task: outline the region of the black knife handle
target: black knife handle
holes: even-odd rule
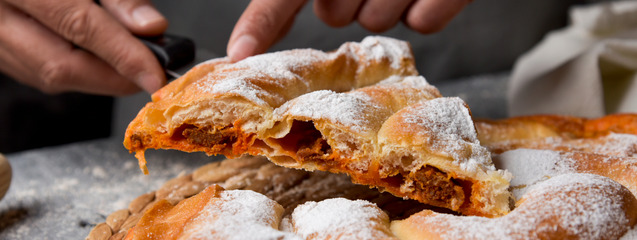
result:
[[[164,35],[149,37],[138,37],[155,55],[163,68],[171,70],[175,70],[188,64],[195,59],[195,43],[190,39],[180,36],[169,34],[162,34]]]

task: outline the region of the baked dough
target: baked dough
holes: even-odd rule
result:
[[[396,239],[390,229],[389,216],[373,203],[363,200],[350,200],[343,198],[332,198],[317,202],[310,201],[296,207],[291,215],[288,229],[304,239],[348,239],[367,240],[382,239],[391,240]]]
[[[394,238],[403,239],[622,239],[631,239],[635,234],[637,222],[637,165],[636,151],[637,147],[637,136],[631,132],[637,125],[632,114],[619,114],[596,119],[556,116],[532,116],[494,121],[479,120],[476,124],[480,138],[492,152],[493,162],[498,169],[505,169],[512,174],[511,187],[515,208],[505,216],[494,218],[467,216],[444,213],[440,209],[424,210],[414,214],[406,214],[407,218],[390,222],[369,202],[338,199],[317,200],[295,208],[296,204],[283,204],[296,196],[325,194],[325,188],[312,189],[316,184],[310,183],[300,187],[306,190],[276,197],[278,202],[291,208],[279,224],[280,235],[298,237],[303,236],[314,239],[325,239],[343,233],[349,236],[358,230],[372,232],[380,239]],[[233,163],[239,170],[246,165],[264,164],[253,158],[227,160],[219,164]],[[304,225],[313,225],[315,219],[332,228],[322,228],[320,233],[313,235],[309,232],[319,232],[316,228],[302,229]],[[418,134],[387,131],[395,135],[411,136],[405,142],[417,142]],[[355,221],[357,227],[339,228],[347,219]],[[349,212],[352,216],[344,219],[336,213],[332,214],[326,208],[339,212]],[[423,132],[414,125],[404,129],[410,129],[417,133]],[[214,175],[222,177],[232,173],[222,172]],[[264,179],[254,178],[247,182],[257,182]],[[338,193],[332,192],[325,195],[337,197]],[[387,234],[386,227],[389,223],[391,232]],[[273,218],[281,218],[275,210]],[[383,209],[390,208],[392,204],[385,204]],[[293,220],[294,211],[298,217]],[[390,119],[402,115],[395,114]],[[325,174],[325,179],[333,176]],[[419,108],[417,103],[413,108]]]
[[[184,76],[163,88],[152,96],[153,101],[145,106],[127,128],[124,145],[139,158],[141,168],[147,173],[144,151],[150,148],[176,149],[189,152],[198,151],[235,157],[245,154],[266,156],[280,166],[349,174],[354,182],[375,187],[401,197],[409,198],[469,215],[500,216],[509,212],[508,173],[494,169],[489,152],[479,144],[469,109],[460,98],[442,98],[438,90],[417,74],[409,45],[403,41],[382,37],[369,37],[358,43],[346,43],[337,50],[329,53],[308,49],[285,51],[255,56],[236,63],[228,63],[226,59],[213,60],[196,67]]]
[[[389,216],[374,204],[364,200],[350,200],[343,198],[334,198],[317,202],[309,201],[295,208],[289,219],[282,219],[283,207],[276,202],[259,193],[249,190],[225,190],[217,185],[212,185],[193,197],[184,200],[173,206],[167,200],[160,200],[152,205],[146,210],[136,226],[129,230],[126,236],[125,240],[154,239],[291,239],[297,240],[306,239],[358,239],[362,240],[385,239],[395,239],[389,228]]]
[[[527,149],[517,149],[508,151],[494,157],[494,162],[498,168],[506,169],[514,174],[511,184],[512,193],[517,200],[535,184],[562,174],[575,173],[589,173],[607,177],[621,184],[631,191],[637,197],[637,158],[629,157],[622,157],[575,151],[562,151]],[[633,144],[637,144],[636,140]]]
[[[402,221],[393,221],[390,227],[399,239],[617,239],[625,234],[637,221],[637,199],[624,187],[608,178],[591,174],[565,174],[551,178],[536,185],[518,201],[517,207],[505,216],[497,218],[471,217],[437,213],[426,209]]]
[[[247,190],[234,190],[226,191],[216,184],[207,188],[200,193],[173,206],[167,200],[161,200],[152,205],[144,214],[136,226],[131,229],[126,236],[126,240],[142,239],[252,239],[258,236],[261,239],[296,239],[293,234],[278,230],[283,212],[283,207],[274,201],[261,194]]]
[[[488,120],[478,119],[475,124],[478,131],[478,136],[482,145],[487,147],[492,153],[499,153],[514,149],[523,148],[568,151],[580,151],[613,155],[632,156],[637,153],[636,138],[637,140],[637,114],[624,113],[609,115],[594,119],[554,115],[539,115],[516,117],[498,120]]]
[[[634,155],[637,151],[637,117],[633,114],[617,114],[595,119],[548,115],[527,116],[498,120],[480,120],[476,124],[481,142],[494,152],[494,163],[498,169],[505,169],[512,174],[511,189],[517,206],[506,216],[492,219],[477,217],[458,216],[425,210],[402,221],[392,221],[391,230],[401,239],[608,239],[619,239],[637,224],[637,159]]]

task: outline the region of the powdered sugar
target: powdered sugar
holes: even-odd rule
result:
[[[427,145],[434,150],[447,154],[453,158],[461,168],[467,171],[477,171],[477,167],[487,167],[494,170],[491,163],[489,152],[484,147],[480,146],[475,128],[468,109],[462,100],[456,97],[449,98],[437,98],[409,107],[404,116],[404,122],[408,124],[416,124],[421,131],[415,131],[414,134],[423,135],[428,139]]]
[[[518,149],[516,150],[508,151],[499,155],[494,157],[493,161],[496,167],[500,169],[505,169],[511,172],[514,177],[511,182],[512,194],[518,199],[528,191],[528,187],[557,175],[575,172],[569,163],[572,159],[562,157],[559,152],[547,150]]]
[[[342,198],[334,198],[316,202],[307,202],[297,207],[292,214],[292,223],[296,232],[304,238],[330,239],[330,234],[332,239],[385,239],[390,238],[388,227],[388,216],[374,204],[363,200],[350,200]]]
[[[263,54],[247,58],[235,64],[232,68],[239,69],[249,69],[271,77],[275,79],[290,79],[300,77],[295,72],[321,61],[324,61],[330,58],[330,55],[324,52],[312,49],[297,49],[295,50],[283,51]]]
[[[279,103],[286,101],[282,97],[264,90],[259,86],[247,80],[256,78],[261,73],[253,71],[247,71],[239,75],[237,72],[231,72],[223,75],[219,74],[218,75],[208,74],[207,76],[208,80],[196,83],[200,90],[200,91],[209,93],[222,95],[223,94],[229,94],[242,97],[258,105],[267,106],[270,104],[265,100],[274,99]]]
[[[370,122],[370,118],[364,110],[367,110],[381,107],[373,104],[368,96],[360,94],[355,94],[337,93],[326,89],[321,91],[315,91],[301,96],[292,101],[288,102],[279,108],[275,110],[275,115],[280,116],[285,116],[290,115],[296,118],[301,118],[305,117],[314,121],[321,120],[326,120],[346,127],[358,132],[369,131]]]
[[[521,144],[527,148],[540,149],[547,149],[571,151],[580,151],[592,153],[623,157],[633,157],[637,156],[637,135],[627,134],[610,133],[606,136],[594,138],[566,139],[559,137],[549,137],[535,141],[531,141]],[[520,142],[520,140],[507,142],[507,140],[500,144],[496,144],[496,146],[501,145],[505,146],[510,145],[514,146]]]
[[[279,89],[285,89],[286,85],[294,84],[295,88],[304,85],[308,88],[303,93],[321,89],[311,89],[313,79],[309,79],[304,74],[312,74],[313,71],[305,71],[323,63],[327,63],[334,60],[340,56],[345,55],[357,59],[365,56],[365,62],[386,60],[390,63],[390,67],[396,69],[400,68],[404,58],[413,58],[408,44],[399,40],[383,37],[367,37],[360,43],[349,42],[345,44],[337,51],[328,53],[312,49],[299,49],[263,54],[247,58],[234,64],[220,65],[215,71],[196,82],[195,86],[200,92],[223,95],[230,94],[242,97],[259,105],[264,105],[268,104],[272,107],[277,107],[289,99],[288,95],[264,90],[263,88],[279,84]],[[212,60],[211,64],[216,63]]]
[[[477,217],[464,217],[445,214],[423,215],[412,216],[411,220],[421,228],[440,234],[443,239],[534,239],[557,237],[584,239],[611,239],[621,236],[628,228],[629,221],[624,210],[628,205],[620,194],[626,194],[626,190],[619,184],[607,178],[590,174],[566,174],[557,176],[539,184],[523,197],[527,199],[512,212],[503,217],[492,219]]]
[[[439,98],[431,100],[417,106],[413,108],[414,113],[406,116],[404,121],[407,123],[414,123],[420,125],[424,128],[428,129],[434,134],[430,134],[440,140],[463,141],[477,143],[477,135],[468,109],[462,100],[456,97],[450,97],[446,98]]]
[[[402,44],[397,40],[391,38],[376,36],[374,37],[367,37],[362,40],[360,44],[362,46],[361,50],[365,52],[361,55],[367,56],[371,59],[378,61],[382,61],[384,59],[389,58],[393,68],[399,68],[401,63],[401,59],[407,56],[411,56],[411,50],[406,44]]]
[[[604,137],[602,142],[598,144],[589,144],[583,147],[589,148],[593,152],[601,154],[606,154],[614,156],[637,157],[637,135],[627,134],[622,134],[612,133]]]
[[[621,232],[626,230],[629,221],[624,211],[627,207],[622,194],[631,194],[621,185],[608,178],[591,174],[562,174],[532,187],[527,196],[523,196],[528,203],[522,203],[532,206],[528,209],[544,209],[543,213],[529,210],[527,214],[530,218],[531,214],[539,215],[544,214],[561,220],[556,225],[561,227],[570,234],[579,236],[583,239],[597,239]],[[546,227],[555,229],[555,225]]]
[[[636,191],[631,184],[631,176],[637,169],[637,159],[628,157],[618,157],[582,152],[564,152],[548,150],[520,149],[505,152],[495,157],[493,161],[496,167],[510,171],[514,177],[511,182],[512,192],[514,196],[518,199],[529,190],[529,187],[552,177],[563,174],[580,172],[597,174],[610,177],[621,183],[626,184],[629,189],[634,192]]]
[[[292,234],[283,232],[278,230],[278,226],[283,210],[283,208],[277,203],[263,195],[250,190],[226,190],[221,193],[219,198],[213,198],[193,221],[194,223],[201,222],[201,224],[190,224],[184,231],[185,236],[196,239],[299,239]]]
[[[637,239],[637,226],[634,226],[633,228],[628,231],[625,235],[620,238],[620,240],[633,240]]]

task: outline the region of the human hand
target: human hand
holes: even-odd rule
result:
[[[408,27],[421,33],[427,34],[439,31],[472,0],[394,0],[390,1],[382,0],[314,0],[314,13],[327,24],[334,27],[343,27],[357,20],[363,27],[373,32],[383,32],[393,27],[402,19]],[[253,0],[246,9],[235,26],[230,38],[227,49],[228,55],[232,61],[237,61],[249,56],[265,52],[268,48],[285,35],[291,27],[297,13],[306,2],[305,0]]]
[[[17,80],[47,93],[55,93],[74,91],[106,95],[123,95],[133,93],[142,89],[151,93],[159,89],[166,81],[161,67],[151,51],[133,35],[156,35],[162,33],[167,27],[167,20],[153,8],[149,0],[101,0],[101,7],[90,0],[0,0],[0,70]]]

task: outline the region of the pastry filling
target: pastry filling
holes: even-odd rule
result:
[[[456,183],[449,175],[431,166],[425,166],[414,174],[412,178],[414,181],[415,194],[421,196],[427,200],[433,205],[447,207],[453,210],[458,210],[465,200],[465,193],[460,183]]]
[[[333,152],[330,146],[319,131],[315,128],[312,122],[299,121],[295,121],[292,125],[289,133],[285,137],[278,139],[270,139],[271,142],[274,142],[278,145],[290,156],[300,163],[316,163],[319,167],[320,170],[328,171],[332,169],[338,170],[339,161],[331,159],[330,156]]]
[[[185,128],[182,132],[181,135],[185,137],[190,143],[201,146],[208,147],[220,147],[224,148],[227,146],[231,146],[237,139],[234,128],[231,124],[230,126],[197,128],[193,126]]]
[[[368,178],[363,178],[362,184],[372,184],[380,186],[386,191],[390,192],[397,196],[407,197],[418,200],[420,202],[457,211],[465,204],[469,204],[473,183],[455,178],[433,166],[426,165],[413,172],[395,170],[395,175],[384,177],[380,177],[378,181]]]
[[[377,182],[388,191],[401,196],[412,195],[421,202],[454,210],[458,210],[470,193],[464,191],[463,185],[444,172],[432,166],[426,166],[413,173],[401,173],[395,176],[377,180],[369,179],[369,176],[361,177],[354,177],[359,183],[366,184]],[[331,160],[332,150],[320,132],[314,127],[313,122],[295,121],[289,133],[283,138],[275,140],[278,144],[296,158],[300,163],[315,163],[319,165],[321,170],[340,172],[347,172],[342,161]],[[189,143],[208,148],[230,150],[239,140],[237,129],[232,125],[217,127],[206,127],[200,128],[193,125],[184,125],[173,135],[185,138]],[[411,181],[414,185],[410,187],[411,192],[407,193],[400,187]]]
[[[461,182],[453,178],[446,173],[432,166],[425,166],[412,174],[406,173],[401,173],[396,176],[382,179],[381,181],[375,180],[370,178],[371,175],[365,174],[367,176],[352,176],[358,183],[365,184],[379,185],[389,191],[400,196],[404,196],[407,194],[413,195],[422,202],[437,206],[444,207],[454,210],[458,210],[462,205],[470,194],[470,190],[465,191]],[[310,162],[320,164],[322,170],[329,170],[333,169],[337,172],[347,172],[345,165],[342,161],[334,160],[330,159],[332,154],[332,150],[320,133],[311,122],[296,121],[288,135],[277,142],[285,149],[296,155],[297,161],[304,163]],[[400,188],[407,182],[413,182],[412,193],[406,193]],[[470,182],[466,189],[471,189]],[[348,172],[350,175],[356,173],[352,172]]]
[[[205,149],[204,151],[214,153],[214,154],[219,153],[229,156],[235,156],[235,151],[245,151],[254,140],[254,134],[244,133],[237,127],[233,125],[221,126],[211,126],[199,127],[189,124],[184,124],[173,133],[172,138],[178,141],[184,140],[194,146]]]

